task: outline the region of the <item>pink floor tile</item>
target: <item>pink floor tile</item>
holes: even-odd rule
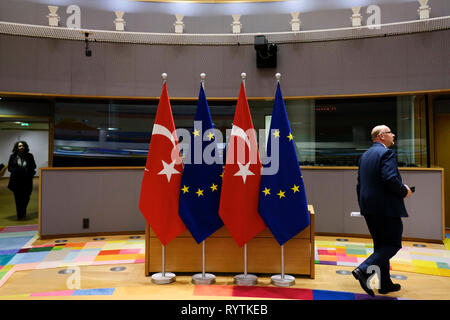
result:
[[[56,291],[37,293],[33,293],[29,295],[32,297],[42,296],[40,297],[48,296],[71,296],[74,292],[76,290],[65,290],[63,291]]]

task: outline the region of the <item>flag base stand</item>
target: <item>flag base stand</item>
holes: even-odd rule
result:
[[[199,274],[194,274],[192,278],[192,283],[198,285],[207,285],[214,284],[216,279],[215,275],[208,273],[202,274],[204,273],[197,273]]]
[[[252,286],[257,284],[257,276],[250,274],[239,274],[234,277],[234,281],[236,285],[248,286]]]
[[[168,272],[163,273],[156,273],[152,275],[151,280],[154,284],[168,284],[174,282],[176,277],[174,273]]]
[[[295,279],[293,276],[287,275],[282,276],[284,275],[278,274],[280,275],[275,275],[271,277],[271,283],[276,286],[284,287],[288,287],[294,285],[295,283]]]

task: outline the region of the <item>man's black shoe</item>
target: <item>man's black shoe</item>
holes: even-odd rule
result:
[[[359,280],[361,286],[364,291],[371,296],[375,296],[374,291],[367,286],[367,279],[372,275],[367,274],[358,268],[356,268],[356,269],[352,271],[352,273],[355,278],[355,279]]]
[[[385,288],[381,288],[377,291],[381,294],[387,294],[391,292],[395,292],[400,290],[401,289],[401,285],[399,284],[394,284],[394,283],[389,286]]]

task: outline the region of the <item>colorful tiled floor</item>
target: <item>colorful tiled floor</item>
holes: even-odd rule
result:
[[[266,286],[251,287],[230,285],[215,285],[211,286],[195,285],[193,291],[193,295],[199,297],[231,297],[252,298],[275,299],[304,300],[398,300],[398,298],[385,296],[378,296],[372,297],[368,295],[348,292],[294,288],[270,287]],[[0,299],[22,298],[57,297],[67,297],[71,296],[75,297],[88,296],[112,296],[116,289],[114,288],[100,288],[98,289],[90,289],[64,290],[5,296],[0,296]]]
[[[26,244],[33,241],[37,234],[37,226],[12,227],[7,227],[0,230],[0,288],[15,271],[66,267],[75,266],[115,264],[144,263],[145,241],[142,239],[132,239],[116,241],[94,241],[75,243],[70,242],[45,245],[40,245]]]
[[[102,288],[98,289],[89,289],[67,290],[55,291],[47,292],[43,292],[27,294],[16,295],[6,296],[0,297],[1,298],[18,298],[41,297],[51,297],[84,296],[110,296],[114,294],[115,288]]]
[[[272,299],[284,299],[307,300],[396,300],[398,299],[393,297],[379,296],[371,297],[365,294],[359,294],[347,292],[321,290],[317,290],[297,288],[287,288],[279,287],[259,286],[255,287],[247,286],[221,285],[207,286],[197,285],[194,289],[194,296],[208,296],[231,297],[259,298]]]
[[[433,275],[446,276],[450,277],[450,251],[426,248],[412,247],[404,246],[391,260],[391,270],[428,274]],[[330,241],[316,241],[315,256],[316,264],[321,264],[347,266],[355,267],[365,260],[369,255],[373,253],[373,243],[350,242]]]
[[[68,241],[63,243],[37,244],[37,225],[30,226],[0,227],[0,287],[17,271],[82,266],[144,263],[145,242],[144,237],[137,239],[115,240],[91,240],[83,242],[72,242]],[[268,286],[246,287],[230,285],[216,285],[212,286],[193,286],[193,296],[206,296],[287,299],[316,300],[359,300],[372,298],[366,295],[347,292],[293,288],[283,288]],[[446,250],[405,246],[391,261],[392,270],[450,277],[450,236],[445,239]],[[371,242],[354,242],[328,241],[316,240],[315,256],[316,264],[347,266],[356,266],[374,251]],[[4,296],[0,298],[56,297],[69,296],[112,296],[116,289],[111,288],[68,290],[29,293],[15,296]],[[395,299],[395,298],[375,296],[376,299]]]

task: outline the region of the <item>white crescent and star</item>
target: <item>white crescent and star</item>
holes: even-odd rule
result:
[[[239,170],[233,175],[236,176],[241,176],[245,185],[246,181],[247,176],[255,175],[249,168],[251,163],[249,162],[245,165],[238,162]],[[239,127],[235,125],[233,125],[232,129],[231,136],[234,136],[239,137],[243,139],[247,145],[250,151],[251,151],[251,147],[250,142],[248,136],[244,130]]]
[[[240,137],[244,140],[247,145],[250,151],[251,148],[249,139],[247,135],[244,130],[239,127],[235,125],[233,125],[231,133],[231,136],[235,136]]]
[[[170,182],[171,176],[175,174],[179,174],[182,172],[180,172],[174,168],[175,164],[176,164],[176,160],[173,160],[170,164],[165,162],[164,160],[160,160],[162,161],[163,169],[157,174],[160,175],[165,175],[168,181],[169,182]],[[164,136],[170,140],[173,146],[177,145],[176,144],[176,141],[174,137],[170,131],[165,127],[161,125],[157,124],[154,124],[152,135],[160,135]],[[148,168],[144,170],[148,171]]]
[[[170,163],[166,163],[163,159],[162,161],[163,169],[157,175],[166,175],[168,182],[170,182],[172,175],[182,173],[175,169],[175,160]],[[175,147],[175,139],[169,130],[165,127],[156,123],[153,128],[152,135],[162,135],[168,138]],[[249,162],[246,164],[242,164],[238,162],[239,170],[233,176],[241,176],[245,185],[247,176],[255,175],[249,168],[251,163]],[[243,138],[250,150],[250,142],[248,137],[246,133],[242,129],[235,125],[234,124],[231,135]],[[144,169],[147,171],[149,169]]]
[[[241,176],[243,180],[244,184],[245,184],[247,176],[251,175],[255,175],[254,174],[253,172],[249,170],[250,162],[249,162],[245,165],[242,164],[238,162],[239,170],[238,172],[233,175],[236,176]]]
[[[170,182],[171,176],[174,174],[180,174],[180,172],[174,168],[176,162],[175,159],[172,163],[168,164],[163,159],[162,162],[164,168],[157,174],[160,175],[166,175],[168,182]]]
[[[175,147],[175,139],[171,132],[165,127],[161,125],[157,124],[154,124],[152,135],[162,135],[168,138]]]

